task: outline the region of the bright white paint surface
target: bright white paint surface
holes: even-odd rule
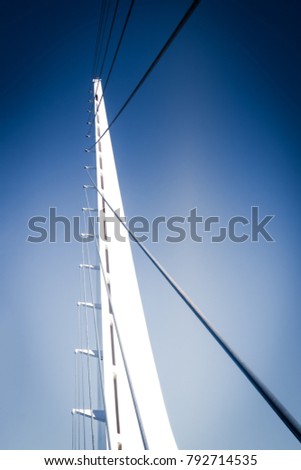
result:
[[[100,235],[99,252],[102,265],[105,272],[105,279],[101,273],[102,338],[104,381],[104,389],[108,427],[112,449],[140,450],[144,448],[141,435],[118,339],[119,335],[126,362],[149,450],[165,449],[175,449],[176,446],[165,407],[150,343],[134,267],[129,238],[125,229],[118,223],[118,230],[124,241],[115,238],[113,222],[106,222],[107,239],[105,241],[103,222],[101,216],[99,230]],[[96,146],[96,175],[98,188],[115,211],[119,210],[122,217],[124,213],[109,131]],[[95,123],[96,140],[104,133],[108,125],[104,101],[98,106],[102,93],[101,82],[95,81],[94,86],[96,118]],[[112,304],[116,325],[110,310],[106,284],[110,286]],[[105,205],[105,216],[114,219],[114,213]],[[98,193],[98,210],[103,211],[102,197]]]

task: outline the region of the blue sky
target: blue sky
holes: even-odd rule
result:
[[[276,242],[234,243],[229,240],[215,245],[206,237],[201,244],[188,239],[181,243],[165,243],[163,231],[158,244],[146,244],[235,349],[299,421],[301,417],[300,395],[301,323],[299,307],[300,252],[299,248],[300,110],[300,6],[297,1],[203,0],[196,12],[142,88],[114,126],[111,133],[127,216],[142,215],[151,220],[158,215],[186,217],[190,209],[196,208],[203,217],[220,216],[224,225],[234,215],[250,217],[251,206],[259,206],[261,215],[275,215],[268,228]],[[60,214],[71,217],[80,214],[84,201],[81,186],[88,181],[82,167],[94,158],[84,153],[89,88],[97,28],[99,5],[97,0],[53,3],[47,0],[26,4],[4,2],[1,20],[1,189],[2,222],[0,251],[1,261],[0,367],[1,449],[67,449],[71,447],[71,415],[74,392],[74,359],[72,351],[76,345],[76,305],[80,292],[78,266],[82,250],[78,243],[65,244],[61,236],[56,243],[29,244],[28,218],[37,215],[48,216],[49,207],[56,207]],[[300,449],[300,445],[269,408],[137,249],[133,247],[143,302],[166,404],[179,449]],[[127,33],[107,91],[106,103],[109,119],[114,116],[179,20],[190,3],[184,0],[172,1],[142,0],[135,5]],[[119,21],[121,27],[128,3],[124,0]]]

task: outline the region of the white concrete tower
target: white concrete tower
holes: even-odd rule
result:
[[[148,449],[153,450],[174,450],[176,446],[165,407],[147,329],[134,266],[128,233],[117,220],[113,213],[103,200],[101,193],[114,210],[124,216],[123,207],[109,130],[96,145],[96,173],[98,193],[97,197],[98,213],[102,214],[99,223],[99,255],[104,273],[101,272],[101,324],[104,392],[106,408],[106,421],[111,449],[134,450]],[[104,100],[102,96],[102,88],[100,80],[94,80],[95,129],[96,143],[108,127]],[[123,241],[116,240],[113,221],[114,218]]]

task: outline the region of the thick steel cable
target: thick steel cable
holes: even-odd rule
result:
[[[101,78],[104,67],[105,64],[108,51],[111,40],[112,34],[114,27],[117,15],[117,13],[119,6],[120,0],[117,0],[116,2],[112,20],[108,38],[106,46],[102,63],[98,76]],[[90,133],[94,122],[95,121],[96,113],[94,113],[93,120],[92,120],[87,132],[87,137],[90,137]],[[96,88],[95,94],[97,94],[99,86],[99,81]],[[93,103],[89,110],[88,113],[93,107]],[[95,71],[95,75],[96,77],[96,73]]]
[[[104,43],[106,34],[107,24],[109,15],[110,7],[110,2],[108,2],[108,6],[106,10],[104,20],[103,31],[101,41],[102,45]],[[94,77],[95,77],[99,68],[99,66],[101,58],[101,54],[100,53],[95,67]],[[104,47],[103,45],[102,50]]]
[[[114,66],[116,62],[123,39],[127,28],[132,11],[135,1],[136,0],[131,0],[131,2],[122,30],[113,58],[111,64],[108,74],[106,78],[102,93],[102,95],[100,99],[96,110],[94,114],[93,119],[90,124],[90,126],[88,130],[88,135],[91,130],[91,128],[94,122],[101,103],[104,95],[104,93],[108,85]],[[98,91],[98,86],[97,89]]]
[[[104,40],[106,28],[106,25],[109,14],[109,6],[108,2],[105,7],[106,9],[105,8],[103,27],[102,33],[100,41],[102,43]],[[99,65],[101,57],[101,52],[100,50],[99,54],[95,67],[95,71],[92,77],[92,81],[97,74],[97,70],[99,67]],[[92,113],[93,106],[92,104],[88,110],[88,123],[89,121],[89,117],[90,113]],[[96,94],[98,90],[98,85],[97,87],[97,89]],[[91,130],[88,130],[88,135],[90,131]],[[92,90],[92,85],[90,89]]]
[[[112,20],[109,33],[108,36],[107,42],[104,53],[102,64],[100,68],[99,77],[103,76],[102,75],[106,60],[108,51],[110,44],[115,23],[119,6],[120,0],[116,0],[116,2]]]
[[[205,327],[230,358],[265,400],[296,438],[301,442],[301,425],[297,421],[265,385],[240,358],[236,352],[230,347],[217,330],[209,321],[201,311],[192,301],[185,292],[176,282],[156,259],[149,251],[137,238],[118,214],[107,201],[103,194],[99,191],[88,170],[87,171],[89,178],[94,187],[115,216],[133,239],[171,286],[190,309],[196,317]]]
[[[92,69],[92,80],[95,75],[96,71],[96,65],[97,65],[101,50],[101,41],[103,34],[103,27],[105,19],[107,8],[108,10],[108,0],[100,0],[100,12],[98,26],[97,32],[95,49],[93,62]]]
[[[91,151],[104,136],[109,130],[116,121],[127,106],[148,77],[152,71],[159,62],[166,52],[179,33],[196,9],[199,4],[201,0],[194,0],[194,1],[184,15],[180,21],[175,29],[169,37],[162,48],[148,68],[140,80],[126,100],[112,120],[110,122],[107,128],[99,138],[95,142],[95,143],[86,149],[87,152]],[[101,101],[100,99],[95,115],[96,115],[98,111]],[[105,84],[102,95],[102,99],[104,95],[106,84]]]
[[[101,51],[101,46],[103,39],[105,27],[105,23],[108,13],[109,9],[108,4],[108,0],[100,0],[100,3],[103,3],[100,11],[96,43],[94,55],[92,71],[91,78],[91,83],[96,75],[96,71],[98,66],[98,62],[100,61]],[[88,124],[90,120],[89,116],[92,111],[90,106],[88,109]],[[89,93],[92,93],[92,83],[89,88]],[[87,134],[88,137],[90,129]],[[90,98],[89,101],[90,103]]]

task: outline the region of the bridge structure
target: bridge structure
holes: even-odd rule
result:
[[[87,205],[83,210],[86,216],[91,217],[87,227],[92,228],[93,233],[82,233],[84,252],[92,236],[96,241],[97,261],[91,264],[91,254],[84,256],[80,269],[87,285],[94,273],[98,278],[101,301],[97,302],[94,294],[88,298],[86,288],[84,292],[84,299],[78,303],[79,313],[86,323],[85,331],[94,330],[93,340],[88,339],[84,347],[76,349],[76,355],[85,360],[88,377],[87,397],[93,397],[92,361],[99,362],[98,374],[99,386],[96,396],[99,397],[97,409],[81,407],[74,409],[73,413],[97,422],[98,426],[94,426],[92,448],[97,445],[114,450],[165,449],[177,449],[167,414],[162,394],[147,328],[133,260],[128,232],[118,220],[111,208],[104,202],[108,200],[120,217],[124,217],[123,204],[118,180],[110,134],[108,131],[95,147],[95,180],[97,188],[96,207],[91,207],[89,193],[93,186],[84,187]],[[100,80],[94,80],[95,135],[97,139],[105,133],[108,123]],[[95,316],[94,328],[89,326],[89,315]],[[97,213],[97,224],[91,223]],[[87,171],[93,170],[88,167]]]
[[[78,344],[75,350],[75,406],[73,410],[72,449],[101,449],[135,451],[144,450],[176,450],[177,446],[166,409],[147,328],[133,260],[130,240],[134,241],[203,326],[297,439],[301,442],[301,426],[289,412],[232,348],[164,268],[130,230],[126,223],[110,134],[110,128],[148,76],[185,23],[200,1],[195,0],[114,119],[108,123],[101,79],[94,79],[91,91],[94,119],[87,124],[94,125],[95,141],[87,151],[93,158],[85,167],[89,182],[83,186],[86,204],[83,210],[85,232],[81,234],[82,244],[82,261],[80,265],[81,297],[78,303]],[[91,250],[92,241],[96,249]]]

